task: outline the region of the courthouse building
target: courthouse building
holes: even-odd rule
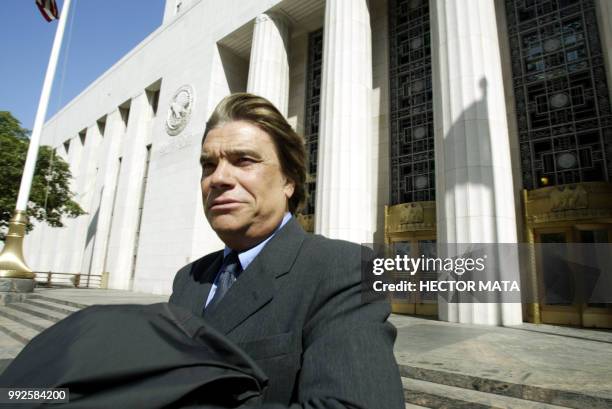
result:
[[[108,272],[108,287],[163,294],[170,293],[174,273],[183,265],[223,246],[203,216],[199,182],[201,174],[198,162],[205,121],[221,98],[233,92],[249,91],[269,98],[305,138],[308,154],[308,201],[299,218],[306,230],[360,243],[393,242],[417,252],[438,243],[609,242],[612,228],[612,134],[612,1],[602,0],[166,0],[164,23],[45,124],[42,138],[70,163],[76,199],[89,214],[67,221],[65,229],[38,225],[25,241],[26,260],[35,271],[79,272],[86,275]],[[440,319],[465,323],[508,324],[530,321],[590,326],[612,326],[612,304],[566,303],[551,305],[541,299],[542,267],[535,261],[520,289],[540,294],[532,303],[444,304],[396,303],[396,312],[437,315]]]

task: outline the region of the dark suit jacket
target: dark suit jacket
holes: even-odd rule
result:
[[[237,280],[214,310],[206,312],[204,319],[244,350],[263,370],[270,379],[264,398],[266,408],[342,409],[347,408],[374,409],[403,409],[404,403],[400,376],[393,354],[393,346],[396,335],[396,328],[386,321],[390,311],[389,303],[363,303],[361,299],[361,245],[305,233],[297,221],[292,218],[268,243]],[[223,251],[208,255],[180,269],[175,278],[170,301],[201,315],[211,286],[222,262]]]

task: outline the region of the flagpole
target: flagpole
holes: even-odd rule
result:
[[[25,164],[14,214],[9,223],[9,230],[6,236],[4,248],[0,254],[0,278],[13,278],[32,279],[35,275],[28,266],[23,256],[23,241],[25,234],[25,227],[27,223],[27,207],[39,149],[40,140],[58,60],[70,6],[71,0],[64,0],[56,31],[35,119],[33,130],[31,135]]]

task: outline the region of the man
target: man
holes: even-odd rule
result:
[[[355,244],[305,233],[293,216],[305,196],[305,150],[303,141],[271,103],[260,97],[240,92],[220,101],[207,123],[202,143],[202,196],[205,215],[214,231],[226,245],[225,249],[208,255],[182,268],[176,275],[170,302],[187,308],[207,321],[245,351],[263,370],[270,379],[264,398],[265,408],[352,409],[399,409],[404,407],[401,381],[392,350],[397,330],[386,320],[390,312],[388,303],[361,303],[361,247]]]

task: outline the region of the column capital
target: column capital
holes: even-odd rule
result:
[[[255,23],[257,24],[269,21],[272,21],[278,24],[279,23],[289,27],[291,26],[290,21],[286,16],[280,13],[276,12],[265,12],[255,17]]]
[[[271,101],[283,115],[287,116],[289,95],[289,56],[288,47],[290,38],[288,26],[285,19],[272,12],[268,12],[257,15],[254,25],[248,78],[247,91],[261,96]]]

